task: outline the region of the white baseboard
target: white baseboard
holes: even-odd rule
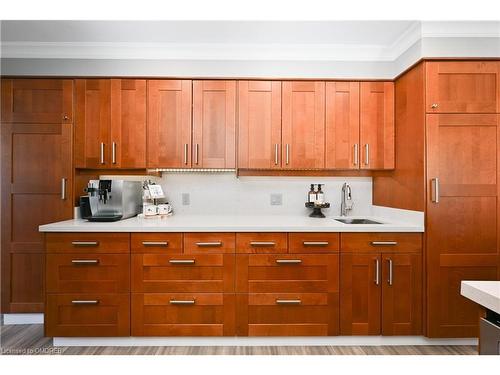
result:
[[[91,337],[54,337],[53,342],[53,346],[390,346],[413,345],[477,345],[479,340],[470,338],[460,339],[431,339],[421,336],[333,336],[331,337],[101,337],[97,338]]]
[[[29,324],[44,324],[44,313],[14,313],[12,314],[3,314],[3,325]]]

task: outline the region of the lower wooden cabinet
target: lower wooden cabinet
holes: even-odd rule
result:
[[[52,337],[70,337],[72,336],[81,337],[130,336],[130,293],[122,293],[120,294],[48,294],[46,300],[45,327],[45,335]]]
[[[235,336],[235,295],[230,293],[150,293],[146,294],[132,293],[132,336]]]

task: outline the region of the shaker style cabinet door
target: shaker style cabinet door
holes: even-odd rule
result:
[[[324,168],[325,164],[325,82],[314,82],[284,81],[282,87],[282,167],[286,169],[319,169]]]
[[[107,79],[75,79],[76,93],[76,115],[74,145],[74,155],[75,167],[80,168],[112,168],[110,151],[111,153],[110,136],[111,114],[111,80]]]
[[[492,61],[462,61],[458,62],[448,61],[426,62],[426,113],[500,113],[500,63]]]
[[[152,168],[191,168],[191,155],[192,95],[192,80],[148,80],[148,109],[147,132],[147,167]]]
[[[281,167],[281,82],[277,81],[239,81],[238,86],[238,104],[239,120],[238,137],[239,141],[238,154],[238,167],[252,169],[272,169]]]
[[[122,168],[146,168],[146,80],[112,79],[111,82],[111,166]]]
[[[361,82],[360,87],[360,163],[361,169],[394,169],[395,165],[395,134],[394,111],[394,86],[393,82]]]
[[[236,163],[236,81],[228,81],[220,80],[208,81],[193,81],[193,142],[191,155],[193,168],[236,168]]]
[[[326,140],[325,167],[328,169],[359,169],[359,86],[359,82],[326,82]]]

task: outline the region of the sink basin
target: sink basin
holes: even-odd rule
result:
[[[382,224],[382,223],[368,219],[358,218],[342,218],[338,219],[333,219],[335,220],[345,224]]]

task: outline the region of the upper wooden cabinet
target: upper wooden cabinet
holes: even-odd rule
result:
[[[82,79],[76,81],[76,98],[75,151],[75,168],[145,168],[146,130],[146,80],[136,80]]]
[[[443,61],[439,62],[426,62],[426,113],[495,113],[500,112],[500,63],[492,61]]]
[[[324,168],[325,164],[325,82],[315,81],[308,82],[304,81],[284,81],[282,87],[282,167],[286,169],[310,169]]]
[[[395,135],[394,112],[394,86],[393,82],[360,82],[360,169],[394,169],[395,165]]]
[[[326,142],[325,165],[327,169],[359,169],[359,86],[359,82],[326,82]]]
[[[148,144],[147,157],[147,165],[151,168],[191,168],[191,154],[192,80],[148,80],[148,113],[147,140]]]
[[[238,138],[239,142],[238,146],[238,168],[270,169],[281,168],[281,81],[239,81],[238,86],[238,101],[239,125]]]
[[[222,80],[212,81],[193,81],[193,127],[192,164],[194,168],[236,168],[236,158],[235,154],[236,144],[236,81],[226,81]]]
[[[54,124],[59,123],[73,123],[73,80],[51,79],[4,79],[2,82],[2,122],[19,123],[32,123],[43,124],[50,123]]]

